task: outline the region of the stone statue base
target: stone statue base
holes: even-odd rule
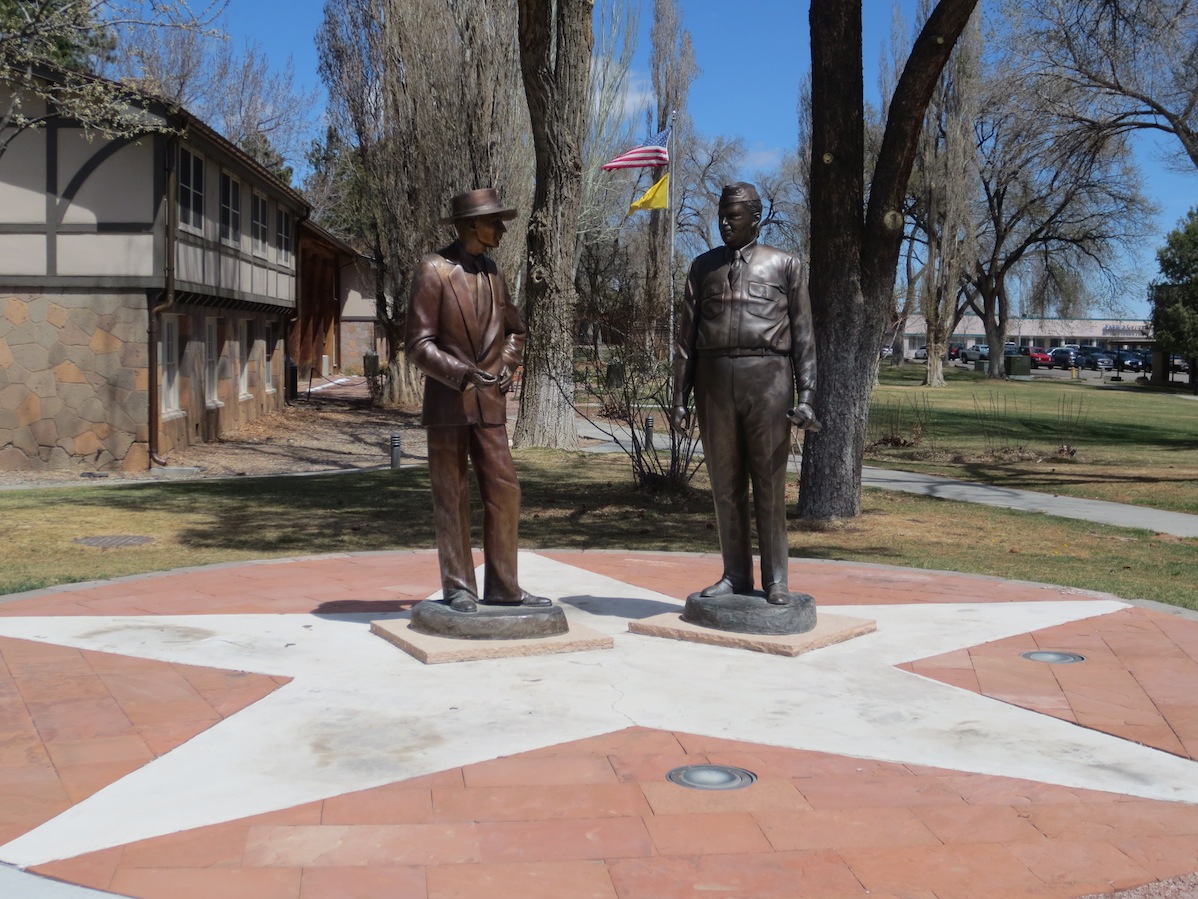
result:
[[[723,631],[746,634],[771,635],[784,635],[803,634],[815,629],[817,620],[815,599],[810,594],[790,592],[791,602],[787,605],[772,605],[766,599],[764,593],[734,594],[707,598],[697,592],[688,596],[681,618],[683,622]]]
[[[424,600],[413,607],[410,622],[412,631],[428,635],[463,640],[511,640],[552,637],[567,633],[569,628],[564,612],[559,606],[526,607],[522,606],[488,606],[480,604],[476,612],[467,613],[455,611],[444,600]]]

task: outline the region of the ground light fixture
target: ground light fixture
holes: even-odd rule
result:
[[[757,777],[754,773],[742,768],[730,766],[705,764],[678,767],[668,772],[667,779],[676,784],[689,788],[707,790],[728,790],[746,787],[755,782]]]
[[[1070,664],[1085,661],[1085,656],[1076,653],[1060,651],[1040,650],[1021,653],[1021,658],[1051,664]]]

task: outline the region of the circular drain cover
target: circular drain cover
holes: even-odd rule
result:
[[[718,765],[693,765],[673,769],[667,775],[668,780],[679,785],[697,789],[714,790],[723,790],[743,788],[755,782],[757,778],[755,774],[742,768]]]
[[[120,535],[103,535],[78,538],[74,539],[73,543],[102,548],[117,548],[143,545],[153,542],[153,538],[144,536]]]
[[[1068,664],[1085,661],[1085,657],[1079,654],[1070,652],[1050,651],[1030,651],[1021,654],[1021,657],[1030,660],[1054,664]]]

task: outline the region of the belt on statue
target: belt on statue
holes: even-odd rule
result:
[[[789,351],[757,347],[759,348],[715,348],[698,350],[697,354],[701,356],[714,357],[738,357],[789,356]]]

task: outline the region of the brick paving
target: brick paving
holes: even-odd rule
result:
[[[144,899],[341,899],[478,897],[644,899],[699,896],[944,899],[985,896],[1063,899],[1119,890],[1198,871],[1198,806],[913,764],[790,748],[669,729],[635,726],[236,820],[159,836],[35,866],[32,871],[60,880]],[[0,845],[33,828],[278,689],[286,678],[136,658],[0,636]],[[1129,605],[1126,609],[901,664],[914,674],[1189,759],[1198,758],[1198,620]],[[207,568],[52,589],[0,604],[0,616],[304,614],[400,611],[439,587],[433,552],[319,557]],[[820,605],[1047,602],[1098,599],[1075,590],[967,575],[792,559],[791,582],[818,596]],[[675,597],[719,575],[719,558],[707,555],[547,551],[542,556]],[[664,771],[695,763],[731,764],[758,774],[751,788],[725,792],[688,791],[664,780]],[[1084,654],[1079,665],[1029,665],[1018,653],[1043,648]]]

